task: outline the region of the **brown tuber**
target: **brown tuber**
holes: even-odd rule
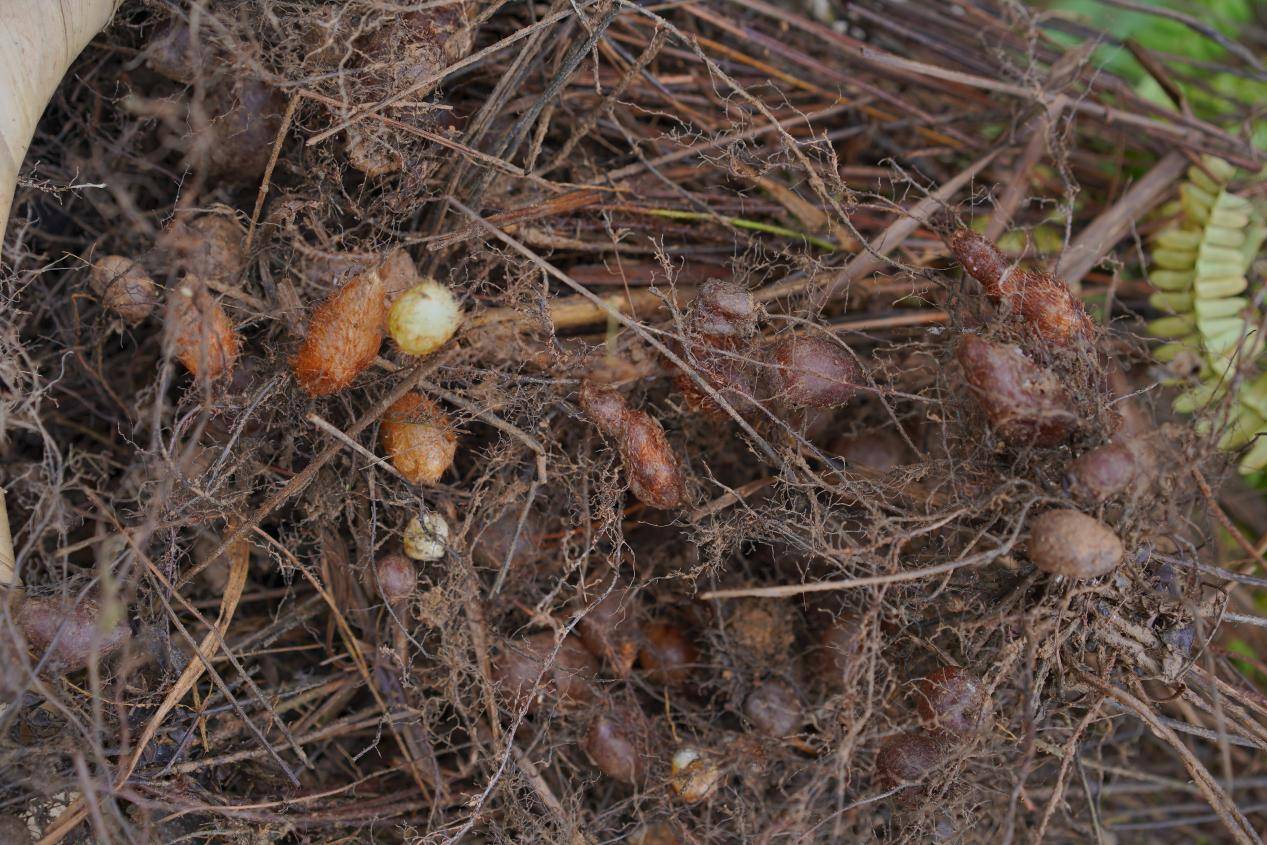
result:
[[[1072,509],[1057,509],[1042,514],[1031,524],[1028,548],[1030,560],[1042,571],[1075,579],[1086,579],[1101,576],[1115,569],[1123,559],[1125,552],[1120,539],[1108,526],[1092,517]]]
[[[625,398],[617,391],[587,381],[582,384],[579,401],[584,412],[607,437],[615,440],[634,496],[651,507],[666,509],[679,507],[686,502],[686,484],[680,465],[659,422],[643,411],[630,408]]]
[[[930,735],[920,732],[902,734],[888,738],[880,747],[877,757],[877,769],[883,782],[891,786],[918,783],[942,763],[943,755],[942,745]]]
[[[831,450],[845,460],[847,466],[861,467],[878,472],[885,472],[910,462],[909,449],[905,440],[900,436],[888,431],[872,431],[856,435],[839,437],[832,445]]]
[[[27,645],[37,660],[41,660],[48,674],[59,674],[80,669],[88,665],[94,652],[102,659],[120,647],[130,637],[130,630],[125,618],[106,626],[101,606],[93,599],[84,598],[73,603],[59,598],[26,598],[17,608],[16,619]]]
[[[699,656],[698,651],[682,629],[676,625],[665,622],[655,622],[642,627],[642,641],[638,654],[638,664],[650,681],[667,686],[679,686],[689,679]]]
[[[515,701],[529,700],[529,710],[536,709],[542,702],[556,702],[563,706],[587,703],[594,696],[589,682],[597,674],[598,666],[594,658],[576,638],[565,637],[552,661],[551,656],[555,651],[555,634],[544,632],[518,640],[505,642],[492,665],[493,680],[498,684],[503,694]]]
[[[964,335],[960,341],[957,357],[969,385],[998,437],[1010,445],[1020,447],[1028,446],[1051,447],[1062,443],[1074,430],[1077,420],[1070,397],[1054,374],[1033,362],[1016,346],[988,340],[972,335]]]
[[[132,325],[137,325],[150,315],[158,302],[157,286],[147,272],[133,261],[123,256],[109,255],[96,260],[90,271],[90,285],[104,307],[114,312]]]
[[[377,356],[384,335],[387,310],[384,278],[377,268],[371,268],[352,277],[338,290],[318,306],[310,320],[307,334],[292,362],[292,367],[300,384],[310,395],[317,396],[332,394],[346,388]]]
[[[771,680],[760,684],[747,695],[743,704],[744,714],[756,729],[769,736],[782,737],[795,733],[800,727],[804,719],[801,703],[796,691],[791,685],[779,680]]]
[[[245,271],[248,263],[244,248],[245,230],[230,213],[203,213],[190,218],[177,220],[159,235],[155,247],[156,260],[161,260],[171,265],[172,269],[185,272],[201,278],[235,282]]]
[[[715,793],[723,778],[722,770],[712,756],[696,748],[687,746],[680,749],[672,756],[670,786],[687,804],[695,804],[708,799]]]
[[[791,336],[780,341],[767,350],[764,357],[766,390],[776,399],[796,407],[833,408],[844,404],[854,397],[862,381],[862,370],[848,351],[839,343],[820,336]]]
[[[861,620],[850,614],[840,614],[821,630],[817,646],[810,656],[815,674],[828,689],[840,691],[847,688],[850,680],[856,673],[864,651],[865,644]]]
[[[1047,273],[1030,271],[1014,266],[986,239],[969,230],[959,229],[951,238],[950,248],[968,274],[982,284],[987,296],[1019,316],[1031,329],[1038,339],[1066,347],[1090,334],[1091,322],[1081,302],[1064,282]]]
[[[632,785],[637,785],[644,781],[646,773],[648,728],[642,713],[629,706],[616,706],[599,712],[591,721],[584,738],[584,750],[596,767],[610,778]]]
[[[1139,490],[1146,486],[1152,475],[1155,461],[1150,446],[1137,438],[1120,438],[1086,452],[1069,465],[1067,477],[1070,492],[1079,501],[1091,504],[1106,501],[1133,489]]]
[[[754,298],[746,289],[734,282],[711,278],[701,286],[687,318],[686,325],[688,333],[706,340],[715,345],[731,344],[751,338],[756,331],[757,308]]]
[[[917,708],[925,728],[934,733],[947,734],[964,737],[974,735],[983,725],[986,715],[986,696],[979,679],[968,671],[956,666],[943,666],[919,681],[916,694]]]
[[[389,554],[376,561],[375,568],[378,592],[389,605],[394,605],[409,598],[415,591],[417,584],[417,574],[413,562],[402,554]]]
[[[638,607],[636,594],[622,582],[618,582],[587,610],[578,622],[577,629],[583,643],[590,652],[604,661],[612,672],[619,677],[627,677],[638,654],[640,635],[637,623]]]
[[[434,486],[453,463],[457,442],[450,419],[434,403],[417,393],[410,392],[404,395],[385,412],[380,428],[380,435],[383,448],[395,468],[411,483]]]
[[[209,292],[205,283],[196,277],[189,276],[168,295],[166,318],[166,340],[172,353],[197,379],[211,381],[231,375],[240,351],[241,339],[228,316],[220,304]]]

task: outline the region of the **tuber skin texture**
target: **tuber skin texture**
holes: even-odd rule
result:
[[[168,295],[166,318],[166,340],[172,353],[198,381],[212,381],[231,375],[240,352],[241,339],[227,314],[219,303],[209,292],[205,283],[200,278],[189,276]]]
[[[393,605],[412,597],[417,585],[417,574],[413,562],[402,554],[389,554],[379,559],[375,565],[378,592],[388,604]]]
[[[505,642],[492,665],[492,675],[502,694],[519,703],[527,699],[529,712],[537,710],[544,703],[554,703],[567,707],[587,703],[593,699],[591,681],[597,674],[599,668],[594,658],[575,637],[565,637],[554,659],[546,669],[546,664],[555,649],[555,634],[544,632],[519,640]]]
[[[766,388],[771,397],[796,407],[834,408],[846,403],[855,396],[862,381],[862,370],[851,355],[838,343],[819,336],[800,337],[792,336],[778,342],[767,350],[764,359]]]
[[[829,690],[839,691],[848,687],[850,679],[856,671],[864,652],[863,630],[861,620],[850,614],[842,614],[831,621],[820,633],[817,647],[812,654],[811,661],[815,674]]]
[[[756,330],[757,306],[751,293],[734,282],[710,278],[699,290],[687,320],[687,329],[690,334],[707,340],[715,345],[732,344],[752,338]]]
[[[685,479],[678,461],[660,424],[645,412],[630,408],[624,397],[617,391],[587,381],[582,384],[579,400],[582,409],[603,434],[616,441],[631,489],[636,498],[649,506],[662,509],[681,507],[687,500]]]
[[[931,733],[949,735],[964,738],[971,736],[980,730],[985,720],[986,697],[979,678],[957,666],[943,666],[919,681],[916,693],[917,708],[922,722]]]
[[[584,738],[584,750],[596,767],[609,777],[630,785],[638,785],[645,781],[647,770],[648,727],[641,712],[630,706],[614,706],[597,713],[590,723]]]
[[[991,299],[1009,309],[1023,320],[1039,340],[1062,346],[1069,346],[1090,336],[1092,324],[1081,302],[1064,282],[1047,273],[1030,271],[1014,266],[983,237],[966,229],[959,229],[951,238],[951,250],[968,274],[980,282]]]
[[[689,680],[699,657],[698,650],[679,626],[665,622],[654,622],[642,627],[642,641],[638,654],[638,663],[649,681],[669,687],[680,686]]]
[[[441,515],[433,511],[424,509],[420,516],[411,518],[404,529],[402,540],[402,544],[405,555],[415,560],[424,561],[433,561],[442,559],[445,555],[449,532],[448,524]]]
[[[911,457],[908,446],[903,438],[891,432],[880,430],[839,438],[832,444],[831,451],[843,458],[847,466],[862,467],[878,472],[885,472],[910,462]]]
[[[325,300],[313,313],[306,336],[292,362],[292,368],[301,387],[313,397],[333,394],[349,386],[372,362],[377,355],[382,342],[387,311],[383,276],[376,267],[353,276],[340,289]]]
[[[380,428],[380,437],[383,448],[395,468],[412,483],[430,486],[436,484],[453,463],[457,442],[450,419],[434,403],[417,393],[412,392],[404,395],[385,412]]]
[[[88,665],[95,648],[99,658],[103,659],[113,653],[129,639],[131,632],[126,620],[120,620],[108,630],[100,629],[101,609],[95,600],[86,598],[74,603],[68,600],[52,597],[48,598],[28,598],[17,607],[16,618],[27,645],[37,660],[43,660],[47,674],[54,675],[81,669]]]
[[[1133,489],[1142,490],[1148,483],[1154,470],[1154,459],[1150,446],[1137,439],[1129,437],[1115,440],[1086,452],[1070,464],[1066,475],[1070,492],[1078,501],[1088,504],[1096,504],[1116,497]]]
[[[522,570],[541,560],[546,552],[542,539],[546,532],[542,517],[536,509],[530,509],[520,530],[521,503],[516,502],[509,505],[495,518],[481,529],[472,541],[471,552],[474,561],[482,567],[498,570],[510,559],[510,571]]]
[[[801,701],[796,691],[790,684],[777,680],[771,680],[760,684],[746,696],[743,707],[745,715],[750,723],[761,733],[775,737],[781,737],[793,734],[801,727],[804,719]]]
[[[158,301],[157,285],[145,270],[128,258],[116,255],[108,255],[96,260],[90,271],[90,284],[103,306],[134,326],[146,319],[153,311]]]
[[[236,282],[245,272],[248,262],[244,247],[245,231],[235,218],[225,213],[203,213],[186,220],[176,221],[158,237],[155,247],[155,259],[170,265],[174,269],[203,278]]]
[[[1092,517],[1072,509],[1057,509],[1042,514],[1031,524],[1028,548],[1031,561],[1042,571],[1075,579],[1095,578],[1113,571],[1121,562],[1125,553],[1120,539],[1108,526]]]
[[[1054,374],[1034,363],[1016,346],[987,340],[971,334],[961,338],[957,351],[957,357],[969,385],[997,436],[1013,447],[1052,447],[1063,443],[1074,431],[1077,420],[1070,397]]]
[[[582,641],[588,650],[603,661],[614,674],[622,678],[628,677],[639,650],[640,633],[637,622],[639,611],[636,595],[624,583],[619,583],[584,613],[577,625],[577,630]]]
[[[707,800],[715,793],[723,778],[723,773],[711,755],[692,747],[683,747],[674,754],[671,760],[671,775],[670,784],[675,793],[688,804],[695,804]]]
[[[933,770],[939,766],[943,758],[943,746],[933,736],[920,732],[902,734],[886,739],[880,748],[877,757],[877,768],[882,781],[890,787],[921,782]]]

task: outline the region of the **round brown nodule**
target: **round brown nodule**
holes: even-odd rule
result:
[[[594,698],[590,682],[598,673],[598,663],[578,640],[570,636],[565,638],[551,662],[550,657],[555,651],[555,634],[544,632],[518,640],[504,642],[492,665],[492,675],[502,694],[515,701],[529,700],[529,711],[534,710],[543,703],[556,703],[567,706],[586,703]]]
[[[450,419],[434,403],[417,393],[410,392],[404,395],[385,412],[380,428],[380,438],[385,452],[398,472],[413,484],[435,485],[453,463],[457,442]]]
[[[688,681],[700,654],[681,627],[668,622],[655,622],[642,627],[642,644],[638,654],[638,664],[652,682],[668,686],[678,686]]]
[[[943,745],[930,735],[921,732],[901,734],[887,739],[880,747],[877,758],[877,768],[882,780],[890,786],[918,783],[941,764],[943,757]]]
[[[1107,525],[1087,515],[1073,509],[1059,509],[1046,512],[1033,521],[1030,528],[1029,557],[1037,568],[1045,572],[1077,579],[1086,579],[1101,576],[1115,569],[1124,558],[1124,549],[1120,539]]]
[[[966,737],[976,733],[984,723],[986,697],[979,678],[968,671],[956,666],[943,666],[919,681],[916,694],[917,707],[922,722],[928,730]]]
[[[822,337],[812,336],[806,337],[792,336],[778,342],[767,351],[765,358],[765,381],[767,389],[774,399],[799,407],[833,408],[844,404],[855,396],[862,381],[862,371],[856,361],[840,344]]]
[[[379,559],[376,564],[377,587],[384,600],[392,604],[410,598],[417,586],[417,573],[412,561],[400,554],[389,554]]]
[[[804,715],[800,699],[795,689],[784,681],[772,680],[760,684],[747,695],[744,702],[744,714],[757,730],[769,736],[780,737],[795,733],[803,723]]]
[[[647,757],[646,751],[647,729],[643,715],[628,706],[617,706],[599,713],[591,720],[583,742],[584,750],[597,768],[609,777],[631,785],[637,785],[645,780]]]

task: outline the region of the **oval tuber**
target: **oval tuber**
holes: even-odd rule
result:
[[[797,407],[833,408],[844,404],[855,396],[862,381],[862,370],[850,353],[838,343],[819,336],[791,336],[780,341],[765,352],[765,386],[772,397]]]
[[[409,598],[417,587],[417,573],[413,564],[405,555],[389,554],[379,558],[375,565],[375,571],[378,591],[385,601],[392,605]]]
[[[424,510],[420,517],[413,517],[407,524],[403,533],[403,543],[404,553],[412,559],[422,561],[434,561],[444,558],[450,528],[444,518],[434,511]]]
[[[391,307],[388,317],[387,331],[403,353],[416,356],[425,356],[442,347],[456,332],[462,322],[462,313],[453,293],[446,287],[431,279],[424,279],[400,296]]]
[[[650,681],[667,686],[678,686],[688,681],[699,656],[698,650],[680,627],[669,622],[653,622],[643,627],[641,644],[638,654],[638,664]]]
[[[722,780],[723,772],[712,756],[696,748],[687,746],[676,751],[671,760],[671,773],[670,784],[675,793],[689,804],[699,803],[711,797],[716,791]]]
[[[987,296],[1010,310],[1022,319],[1040,340],[1060,345],[1068,345],[1091,334],[1091,322],[1082,304],[1067,284],[1047,273],[1030,271],[1014,266],[984,238],[970,230],[960,229],[951,238],[951,250],[968,274],[982,284]]]
[[[146,271],[130,259],[116,255],[108,255],[96,260],[90,271],[90,285],[105,308],[114,312],[134,326],[150,316],[158,301],[157,285]]]
[[[648,729],[643,714],[631,706],[615,706],[599,712],[591,720],[583,742],[585,752],[597,768],[611,778],[632,785],[640,784],[645,779],[646,773]]]
[[[1077,420],[1070,397],[1054,374],[1034,363],[1016,346],[988,340],[972,335],[964,335],[959,343],[957,357],[969,386],[986,415],[988,422],[1000,439],[1013,446],[1030,446],[1051,447],[1062,443],[1074,430]]]
[[[107,657],[128,640],[131,632],[125,618],[108,624],[98,602],[89,598],[72,601],[56,597],[28,597],[17,607],[16,620],[28,647],[37,659],[42,660],[48,673],[59,674],[87,667],[94,652],[101,658]]]
[[[769,680],[755,687],[745,698],[743,708],[744,714],[756,729],[769,736],[781,737],[795,733],[800,727],[804,718],[801,703],[796,691],[791,685],[779,680]]]
[[[933,732],[965,737],[970,736],[980,729],[985,719],[986,696],[979,679],[968,671],[956,666],[943,666],[920,680],[916,691],[917,708],[925,728]]]
[[[1077,579],[1086,579],[1101,576],[1115,569],[1124,558],[1124,548],[1119,538],[1107,525],[1092,517],[1072,509],[1057,509],[1042,514],[1031,524],[1028,548],[1031,561],[1041,571]]]
[[[564,638],[555,655],[555,634],[544,632],[519,640],[505,642],[492,665],[492,676],[503,694],[517,702],[528,700],[530,710],[534,710],[547,700],[566,706],[586,703],[593,698],[590,682],[597,675],[598,666],[594,658],[577,639],[570,636]]]
[[[387,311],[383,277],[376,266],[353,276],[336,292],[319,305],[311,317],[307,333],[291,365],[301,386],[312,396],[329,395],[347,387],[377,356],[382,340]]]
[[[457,441],[449,418],[434,403],[417,393],[411,392],[404,395],[385,412],[380,427],[380,436],[383,448],[395,468],[413,484],[434,485],[453,463]]]
[[[941,764],[943,757],[943,747],[936,739],[922,732],[900,734],[889,738],[880,747],[877,757],[877,768],[883,782],[891,786],[918,783]]]
[[[240,351],[241,340],[227,314],[217,300],[211,296],[205,283],[197,277],[189,276],[168,295],[166,317],[166,341],[172,354],[186,367],[196,379],[211,381],[221,377],[231,375]]]

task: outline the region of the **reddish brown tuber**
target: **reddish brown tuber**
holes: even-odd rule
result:
[[[1006,443],[1019,447],[1028,446],[1051,447],[1062,443],[1074,430],[1077,420],[1070,397],[1054,374],[1033,362],[1016,346],[988,340],[972,335],[965,335],[960,341],[957,357],[968,383],[996,434]]]
[[[928,734],[918,732],[902,734],[886,739],[880,748],[877,757],[877,769],[882,781],[890,786],[918,783],[941,764],[943,757],[942,744]]]
[[[605,662],[613,673],[620,677],[627,677],[638,654],[640,634],[637,619],[639,609],[635,592],[622,582],[615,585],[585,612],[578,623],[577,630],[586,648]]]
[[[413,562],[402,554],[388,554],[377,561],[375,567],[378,591],[385,601],[393,605],[409,598],[415,591],[417,584],[417,574]]]
[[[943,666],[919,681],[916,694],[917,708],[924,726],[932,732],[967,737],[978,732],[985,720],[986,695],[979,679],[968,671],[956,666]]]
[[[582,385],[579,402],[586,414],[605,435],[616,441],[632,492],[642,502],[655,508],[668,509],[681,506],[686,500],[685,480],[679,463],[660,424],[643,411],[630,408],[624,397],[615,390],[586,381]]]
[[[744,702],[744,715],[758,731],[771,736],[780,737],[792,734],[799,729],[803,721],[803,711],[799,697],[792,686],[780,680],[771,680],[760,684],[747,695]]]
[[[653,622],[642,628],[642,643],[638,653],[638,664],[650,681],[667,686],[678,686],[688,681],[700,654],[695,646],[679,626],[667,622]]]
[[[772,397],[795,407],[833,408],[846,403],[856,394],[862,381],[862,370],[848,351],[839,343],[820,336],[790,336],[776,343],[765,354],[765,385]]]
[[[1115,440],[1086,452],[1070,464],[1067,475],[1070,493],[1078,500],[1090,504],[1106,501],[1132,489],[1140,490],[1147,484],[1153,473],[1155,461],[1150,447],[1143,441],[1128,437]]]
[[[905,440],[898,435],[887,431],[873,431],[857,435],[841,437],[832,444],[832,451],[845,460],[847,466],[861,467],[878,472],[884,472],[910,462],[910,453]]]
[[[592,699],[594,693],[589,683],[597,673],[598,666],[594,658],[576,638],[565,637],[552,661],[551,656],[555,650],[555,634],[544,632],[518,640],[505,642],[492,665],[493,680],[498,684],[502,693],[514,701],[529,699],[529,710],[535,709],[545,702],[555,702],[564,706],[586,703]]]
[[[648,730],[643,714],[632,707],[618,706],[601,711],[591,720],[584,739],[584,750],[596,767],[610,778],[635,786],[644,781],[647,772],[648,742]]]
[[[384,334],[387,311],[384,280],[378,268],[371,268],[352,277],[338,290],[317,307],[310,320],[307,334],[292,362],[292,367],[301,386],[312,396],[332,394],[346,388],[377,356]]]
[[[1064,282],[1046,273],[1028,271],[1013,265],[984,238],[966,229],[960,229],[951,238],[951,250],[968,273],[982,284],[987,295],[1021,318],[1040,340],[1065,346],[1090,335],[1091,323],[1081,302]]]
[[[205,283],[196,277],[189,276],[169,294],[166,315],[166,340],[172,353],[197,379],[211,381],[231,374],[240,352],[241,340],[228,316],[220,304],[209,292]]]
[[[717,344],[732,343],[750,338],[756,330],[757,307],[753,296],[741,286],[731,281],[710,279],[701,286],[687,319],[687,331]]]
[[[107,255],[97,260],[90,270],[90,285],[105,308],[114,312],[132,325],[138,324],[148,317],[158,302],[157,286],[146,271],[130,259],[115,255]]]
[[[16,618],[27,645],[36,659],[41,660],[48,674],[59,674],[83,668],[88,665],[94,652],[101,658],[105,658],[119,648],[130,637],[130,628],[123,618],[106,627],[101,608],[95,600],[86,598],[73,602],[59,598],[28,598],[17,607]]]
[[[380,435],[383,448],[393,465],[406,479],[415,484],[435,485],[453,463],[457,441],[450,419],[434,403],[417,393],[410,392],[404,395],[385,412],[380,428]]]
[[[1042,571],[1075,579],[1089,579],[1109,573],[1119,565],[1125,554],[1121,540],[1108,526],[1092,517],[1072,509],[1057,509],[1042,514],[1031,524],[1028,550],[1031,561]]]
[[[244,250],[245,230],[230,213],[205,213],[174,222],[158,238],[155,245],[157,258],[171,265],[174,270],[186,272],[201,278],[235,282],[247,269],[247,257]]]
[[[848,687],[850,678],[857,672],[864,650],[863,630],[861,620],[850,614],[843,614],[836,617],[821,630],[818,644],[811,656],[813,668],[820,681],[829,689],[838,691]]]
[[[522,503],[515,502],[508,506],[495,518],[479,529],[471,544],[471,554],[476,563],[484,567],[499,570],[506,564],[508,558],[511,571],[521,569],[539,561],[545,554],[543,536],[546,532],[541,515],[534,509],[529,510],[520,527]]]

